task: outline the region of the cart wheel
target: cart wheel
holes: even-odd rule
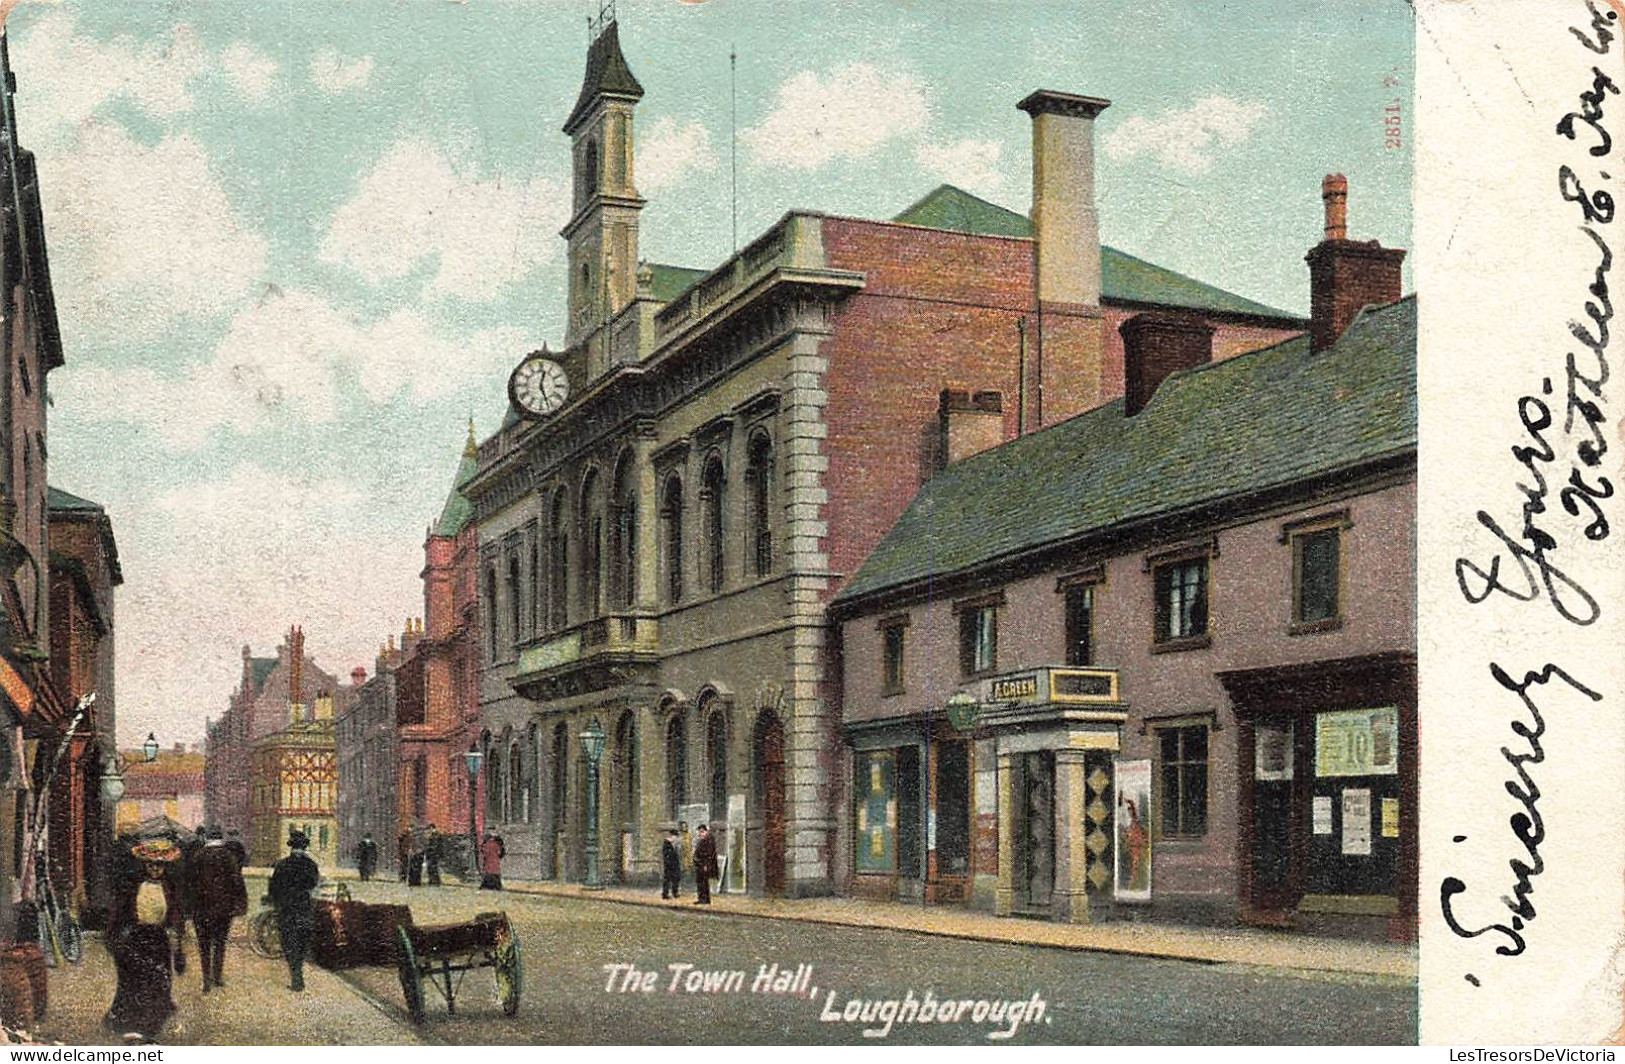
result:
[[[426,1023],[424,998],[421,977],[410,937],[405,927],[399,927],[397,931],[397,956],[399,976],[407,1009],[416,1025]]]
[[[518,1010],[523,983],[520,945],[509,920],[504,914],[497,933],[494,951],[494,974],[497,989],[504,1015],[515,1016]]]
[[[264,910],[256,915],[250,922],[250,937],[252,948],[259,956],[271,959],[281,958],[282,952],[279,930],[274,911]]]

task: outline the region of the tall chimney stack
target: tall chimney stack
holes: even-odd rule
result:
[[[1311,273],[1311,352],[1318,352],[1333,345],[1364,306],[1392,304],[1402,297],[1402,266],[1406,250],[1384,248],[1376,241],[1356,241],[1347,239],[1347,179],[1341,174],[1332,174],[1325,177],[1321,188],[1325,213],[1324,240],[1305,255]]]
[[[1040,89],[1016,105],[1031,116],[1033,194],[1031,212],[1034,233],[1036,326],[1032,356],[1028,361],[1028,381],[1023,381],[1025,425],[1018,427],[1021,432],[1073,416],[1099,404],[1102,397],[1104,338],[1101,311],[1101,249],[1095,195],[1094,121],[1111,103],[1105,99]],[[1065,382],[1065,389],[1050,387],[1045,395],[1048,382]]]

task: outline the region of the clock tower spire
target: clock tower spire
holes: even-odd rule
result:
[[[635,298],[639,214],[645,203],[634,186],[633,111],[644,92],[621,52],[612,6],[600,15],[597,34],[588,49],[586,69],[580,94],[562,129],[572,140],[574,178],[571,219],[562,231],[568,245],[568,322],[566,344],[571,347],[594,336],[606,322]]]

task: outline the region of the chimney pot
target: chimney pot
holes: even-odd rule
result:
[[[1119,328],[1123,339],[1125,380],[1124,403],[1125,416],[1133,417],[1147,405],[1162,382],[1174,374],[1212,361],[1212,338],[1215,327],[1195,316],[1143,313],[1127,319]]]
[[[1323,181],[1322,188],[1325,216],[1324,239],[1330,241],[1347,239],[1347,209],[1346,205],[1348,185],[1346,177],[1341,173],[1327,175]]]

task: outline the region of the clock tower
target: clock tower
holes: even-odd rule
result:
[[[568,243],[568,320],[566,343],[571,348],[590,338],[635,297],[639,213],[646,202],[637,194],[634,183],[633,111],[644,91],[626,63],[619,44],[617,24],[610,13],[590,46],[582,89],[562,131],[572,138],[573,186],[571,218],[561,233]]]

